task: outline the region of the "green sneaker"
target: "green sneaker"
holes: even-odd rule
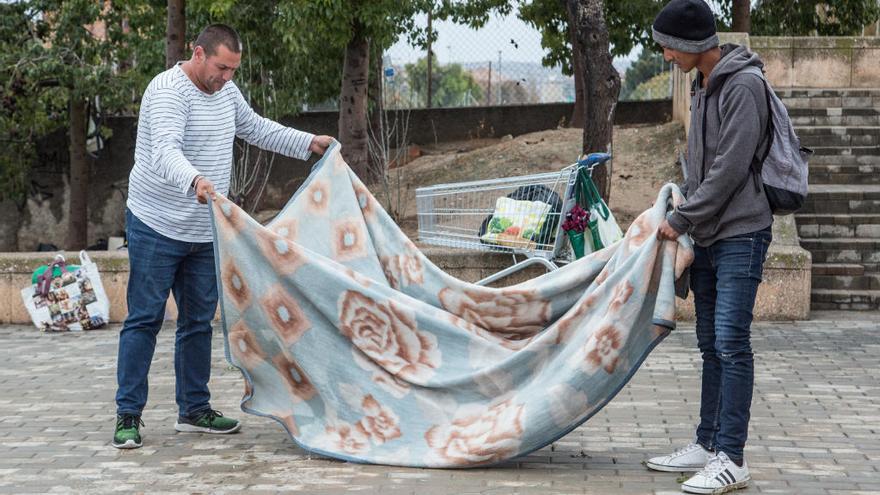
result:
[[[112,443],[113,446],[119,449],[133,449],[142,447],[142,438],[138,428],[144,424],[139,416],[130,414],[117,415],[115,431]]]
[[[239,421],[224,417],[219,411],[213,410],[209,410],[194,417],[183,416],[179,416],[175,426],[176,431],[181,432],[193,432],[217,434],[228,434],[238,432],[241,426]]]

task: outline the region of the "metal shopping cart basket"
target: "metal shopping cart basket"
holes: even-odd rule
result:
[[[416,190],[419,241],[426,244],[483,251],[511,253],[514,265],[476,282],[481,285],[486,285],[535,264],[540,264],[550,271],[571,260],[571,251],[561,224],[566,214],[575,204],[575,190],[579,168],[587,168],[591,175],[593,167],[604,163],[612,157],[604,153],[593,153],[560,171],[506,178],[445,184],[423,187]],[[516,256],[525,256],[521,261]]]

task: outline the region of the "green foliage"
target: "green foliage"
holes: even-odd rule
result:
[[[670,85],[671,71],[666,71],[640,83],[628,94],[626,99],[631,100],[640,100],[663,99],[670,97]]]
[[[564,74],[572,75],[571,48],[571,41],[568,30],[569,22],[564,0],[518,0],[520,4],[520,18],[540,31],[542,38],[542,45],[547,51],[541,62],[548,67],[559,66]],[[626,55],[637,45],[647,46],[651,44],[650,26],[657,13],[665,4],[667,0],[629,0],[625,2],[605,1],[605,18],[610,37],[612,55],[617,56]]]
[[[875,0],[854,0],[840,1],[814,0],[761,0],[752,8],[752,34],[768,36],[805,36],[817,34],[821,36],[836,36],[859,35],[863,27],[880,19],[880,4]]]
[[[0,198],[22,199],[25,191],[25,178],[35,154],[35,140],[53,129],[67,124],[67,105],[72,98],[92,101],[100,94],[103,108],[120,109],[125,107],[128,93],[125,76],[114,70],[116,44],[121,40],[122,24],[117,22],[113,8],[102,10],[103,3],[90,0],[32,0],[0,4],[0,89],[3,111],[0,115],[0,140],[5,141],[0,148]],[[108,36],[95,36],[102,27]]]
[[[626,71],[620,95],[620,99],[624,100],[631,99],[639,99],[631,96],[634,90],[641,84],[668,69],[667,64],[663,59],[662,54],[653,51],[645,47],[641,52],[639,56],[630,66]]]
[[[475,105],[482,103],[483,93],[482,89],[474,80],[471,74],[463,69],[460,64],[453,64],[441,65],[436,63],[432,68],[432,106],[445,107]],[[427,58],[421,58],[414,64],[406,64],[405,69],[413,99],[417,102],[425,102],[427,90]]]

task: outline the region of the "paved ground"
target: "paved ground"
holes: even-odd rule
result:
[[[117,328],[80,334],[46,335],[26,327],[0,326],[0,493],[136,492],[157,493],[270,493],[288,491],[307,493],[457,494],[474,493],[678,493],[677,474],[654,473],[641,466],[644,459],[690,439],[698,405],[698,359],[692,325],[681,325],[650,357],[629,385],[597,416],[565,438],[539,452],[498,468],[467,470],[427,470],[351,464],[307,455],[291,443],[276,422],[237,412],[243,383],[237,371],[229,369],[222,357],[222,339],[215,339],[214,406],[243,420],[243,432],[227,437],[175,434],[170,329],[161,336],[151,380],[151,402],[145,414],[145,447],[139,450],[121,452],[107,445],[113,428]],[[812,322],[759,324],[754,327],[757,371],[751,435],[747,456],[755,482],[744,493],[840,494],[880,492],[880,318],[863,313],[824,313]]]

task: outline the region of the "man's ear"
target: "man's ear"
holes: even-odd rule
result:
[[[199,45],[194,47],[193,54],[193,58],[200,63],[203,63],[207,57],[204,48]]]

